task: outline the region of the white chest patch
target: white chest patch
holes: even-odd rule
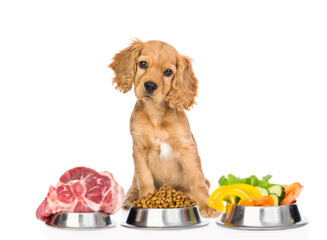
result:
[[[160,145],[160,156],[161,160],[167,160],[169,154],[171,150],[171,149],[170,145],[165,142],[161,142],[158,138],[156,141],[157,146],[158,145]]]

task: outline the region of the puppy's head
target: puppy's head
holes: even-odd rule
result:
[[[135,40],[132,44],[115,55],[112,63],[108,66],[113,69],[116,75],[113,80],[113,84],[116,84],[116,88],[124,93],[129,92],[134,82],[134,91],[137,98],[152,101],[157,105],[166,100],[171,108],[176,108],[179,110],[188,109],[195,103],[194,99],[197,94],[198,81],[194,75],[192,68],[191,60],[187,57],[181,55],[171,46],[165,42],[155,41],[143,42],[139,40]]]

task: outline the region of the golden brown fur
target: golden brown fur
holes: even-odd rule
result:
[[[129,207],[132,202],[163,185],[169,185],[188,194],[197,201],[201,215],[207,217],[217,217],[219,212],[207,206],[209,193],[209,181],[204,178],[196,143],[191,131],[184,109],[188,110],[195,103],[194,99],[197,94],[198,81],[194,75],[190,58],[181,55],[169,44],[159,41],[142,42],[136,39],[131,45],[114,56],[113,61],[109,66],[114,70],[115,74],[113,81],[117,89],[124,93],[128,92],[134,83],[134,90],[137,100],[130,122],[130,130],[133,140],[133,153],[135,172],[132,185],[127,193],[125,204],[125,208]],[[157,84],[158,88],[151,94],[146,91],[144,85],[145,81],[151,81]],[[146,61],[148,65],[147,69],[142,69],[138,64],[142,61]],[[162,73],[168,68],[172,70],[172,75],[168,77]]]

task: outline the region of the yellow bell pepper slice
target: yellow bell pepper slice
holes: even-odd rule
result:
[[[224,191],[231,189],[238,189],[246,193],[252,198],[262,197],[260,196],[262,196],[259,190],[253,186],[248,184],[232,184],[234,185],[230,185],[222,186],[216,189],[210,196],[208,200],[210,202],[214,199],[219,192]]]
[[[223,202],[225,198],[231,195],[237,196],[242,200],[248,199],[249,200],[262,196],[259,190],[254,187],[254,186],[246,184],[233,184],[235,185],[222,186],[216,189],[210,196],[208,200],[209,204],[208,205],[213,208],[224,213],[226,213],[226,208]]]
[[[259,190],[255,187],[251,185],[247,184],[234,184],[229,186],[233,186],[233,188],[235,188],[239,189],[243,191],[249,195],[250,195],[251,198],[255,198],[262,197],[262,195]]]
[[[239,189],[230,189],[223,191],[219,192],[213,200],[209,202],[208,206],[213,208],[224,213],[226,213],[226,208],[224,204],[223,203],[223,199],[228,196],[231,195],[238,196],[242,200],[246,199],[250,199],[250,198],[246,193]]]

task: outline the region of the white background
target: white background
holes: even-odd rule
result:
[[[323,228],[326,188],[325,167],[327,136],[327,26],[326,1],[138,1],[1,1],[0,6],[0,107],[1,215],[0,234],[11,240],[26,237],[37,239],[82,239],[122,237],[127,236],[147,238],[152,237],[168,239],[178,235],[196,239],[211,235],[210,238],[289,239],[317,239]],[[213,191],[218,185],[217,181],[221,175],[231,173],[244,178],[255,173],[260,177],[267,174],[273,174],[272,182],[286,184],[298,181],[305,187],[298,200],[299,207],[310,222],[306,227],[290,230],[267,232],[237,231],[218,227],[212,219],[209,226],[197,229],[159,232],[127,229],[120,226],[112,229],[85,232],[67,231],[49,228],[35,218],[35,211],[46,195],[49,185],[55,185],[63,172],[75,166],[87,166],[99,171],[109,170],[127,192],[133,177],[132,142],[129,133],[129,119],[136,99],[133,92],[123,94],[115,90],[111,83],[113,72],[107,67],[115,53],[128,46],[134,36],[143,40],[162,40],[168,42],[181,53],[194,59],[194,71],[199,81],[198,104],[188,112],[191,128],[197,141],[205,175],[211,182]],[[119,223],[126,214],[121,211],[113,218]]]

